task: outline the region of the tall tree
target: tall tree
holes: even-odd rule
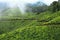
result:
[[[52,2],[52,4],[50,6],[50,10],[53,12],[59,11],[60,9],[60,5],[58,1],[56,1]]]

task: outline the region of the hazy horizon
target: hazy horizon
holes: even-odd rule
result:
[[[26,7],[26,5],[24,4],[29,3],[35,3],[39,1],[45,3],[46,5],[50,5],[53,1],[59,1],[57,0],[0,0],[0,2],[1,2],[5,3],[3,2],[8,3],[6,4],[10,7],[14,7],[18,6],[22,12],[24,12]]]
[[[38,1],[40,1],[48,5],[49,5],[54,1],[59,1],[57,0],[0,0],[0,2],[4,2],[9,3],[12,5],[22,4],[29,3],[34,3]]]

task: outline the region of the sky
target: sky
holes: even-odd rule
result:
[[[57,0],[0,0],[0,2],[4,2],[13,3],[15,5],[19,3],[25,4],[26,3],[33,3],[39,1],[46,3],[48,5],[49,5],[54,1],[59,1]]]

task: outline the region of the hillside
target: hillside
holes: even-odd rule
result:
[[[60,34],[59,36],[60,32],[60,25],[59,27],[55,26],[33,26],[35,27],[29,26],[31,27],[27,26],[29,27],[20,28],[11,32],[8,32],[10,33],[0,35],[0,40],[59,40],[60,38]]]
[[[54,13],[50,12],[45,12],[38,14],[40,15],[34,15],[36,14],[32,15],[32,14],[26,16],[22,19],[18,19],[20,18],[16,19],[12,19],[6,20],[8,19],[1,21],[0,22],[0,34],[1,32],[0,36],[0,40],[60,40],[60,11]],[[2,24],[3,24],[3,25],[2,26]],[[58,26],[58,24],[59,24],[59,25]]]

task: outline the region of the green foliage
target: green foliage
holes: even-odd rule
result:
[[[29,23],[33,21],[30,20],[12,20],[8,21],[0,21],[0,34],[6,33],[16,29],[22,27],[27,26],[25,25],[31,24]]]
[[[26,16],[25,15],[24,19],[18,18],[16,19],[17,18],[11,19],[13,18],[8,19],[0,20],[0,34],[12,31],[13,30],[17,29],[21,27],[30,26],[39,26],[45,24],[60,23],[60,11],[52,14],[51,12],[47,12],[41,13],[38,15],[34,14],[33,16],[33,13],[28,13],[30,14],[26,13]],[[26,21],[25,19],[25,17],[27,19]]]
[[[60,3],[57,1],[56,1],[52,2],[52,3],[49,8],[51,8],[49,9],[53,12],[59,11],[60,9]]]
[[[57,25],[60,24],[60,11],[59,12],[56,12],[50,15],[50,17],[47,20],[49,20],[48,22],[45,23],[45,24],[50,24],[53,25],[53,24],[57,24]],[[49,19],[50,19],[50,20]]]
[[[27,4],[26,7],[26,12],[31,12],[39,14],[42,12],[45,12],[47,9],[47,5],[45,3],[41,2],[38,2],[33,4],[29,3]]]
[[[36,12],[35,14],[31,12],[29,14],[29,12],[22,15],[20,11],[19,12],[19,8],[12,8],[14,9],[9,9],[3,12],[1,12],[5,15],[1,15],[3,16],[0,18],[1,19],[0,22],[0,40],[60,40],[60,11],[53,13],[51,11],[47,11],[39,14],[40,15],[36,15]],[[54,5],[55,4],[55,6],[53,8],[57,5],[55,3],[52,4]],[[12,14],[14,15],[9,15]],[[39,10],[39,7],[38,8]],[[34,7],[34,9],[35,9],[35,8]],[[55,11],[56,11],[56,10],[55,9]],[[5,13],[6,14],[4,14],[4,13]]]
[[[59,16],[55,18],[48,22],[51,24],[52,23],[59,24],[60,22],[60,16]]]
[[[54,25],[50,26],[39,26],[31,27],[33,26],[20,28],[16,30],[9,33],[0,35],[0,37],[1,35],[0,40],[60,40],[60,26],[57,27],[57,25],[54,26]]]

